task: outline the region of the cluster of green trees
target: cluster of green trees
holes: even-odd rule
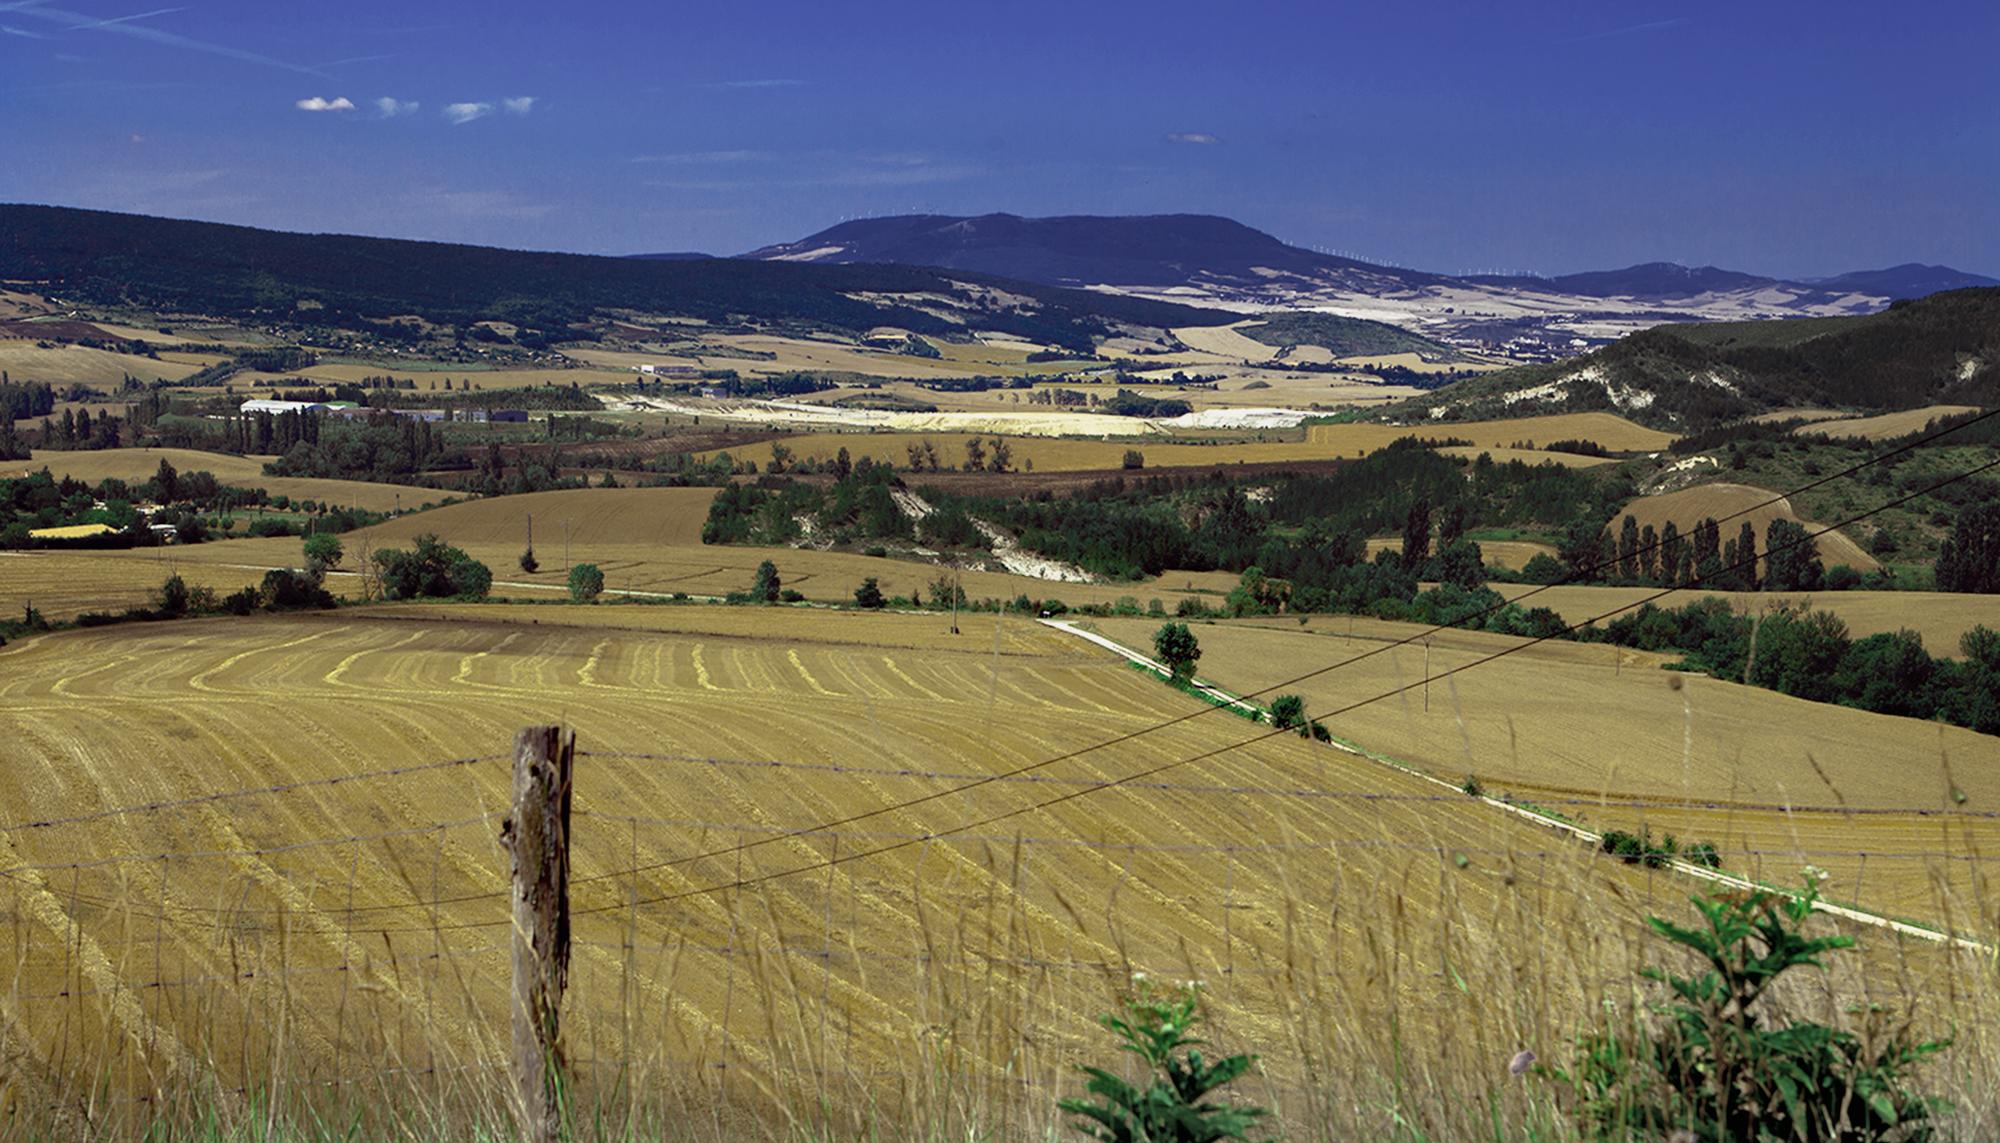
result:
[[[1829,572],[1824,565],[1815,539],[1800,523],[1776,518],[1767,525],[1761,563],[1754,524],[1746,519],[1739,524],[1735,535],[1725,540],[1715,517],[1704,518],[1684,535],[1671,519],[1658,530],[1627,513],[1614,536],[1580,522],[1567,531],[1558,561],[1539,555],[1522,570],[1528,582],[1601,582],[1663,586],[1697,585],[1716,590],[1751,591],[1809,591],[1855,587],[1862,582],[1861,574],[1843,564]]]
[[[913,533],[909,519],[899,509],[891,491],[898,483],[893,469],[864,457],[828,486],[789,479],[773,487],[739,484],[724,485],[712,503],[703,532],[704,543],[783,544],[800,536],[799,517],[815,519],[817,529],[840,542],[911,537]]]
[[[13,382],[4,374],[0,374],[0,416],[21,420],[51,415],[59,398],[54,388],[45,382]]]
[[[390,599],[443,598],[483,599],[490,591],[492,580],[490,569],[461,550],[442,541],[434,533],[415,536],[412,549],[380,549],[373,554],[384,597]]]
[[[29,447],[18,435],[15,423],[35,417],[46,417],[53,412],[58,396],[52,386],[38,382],[13,383],[4,373],[0,373],[0,460],[28,459],[31,455]]]
[[[1989,502],[1965,508],[1957,517],[1952,535],[1945,540],[1935,567],[1936,587],[1942,591],[2000,594],[2000,504]]]
[[[1729,681],[1743,682],[1814,701],[1835,703],[1880,713],[1939,720],[1990,734],[2000,734],[2000,632],[1978,625],[1959,639],[1960,658],[1932,657],[1919,634],[1909,629],[1852,639],[1845,623],[1834,613],[1783,607],[1761,617],[1739,614],[1724,600],[1710,597],[1673,610],[1646,604],[1600,628],[1583,628],[1578,637],[1648,650],[1680,652],[1688,665]]]
[[[257,442],[271,445],[267,450],[281,454],[266,467],[271,475],[408,483],[433,468],[463,468],[472,466],[461,450],[455,450],[430,423],[410,420],[383,423],[336,421],[314,415],[283,414],[275,418],[257,417],[252,431]],[[264,424],[269,419],[275,435],[266,443]]]
[[[41,427],[41,442],[45,448],[68,450],[96,450],[120,448],[127,438],[124,423],[109,411],[101,411],[94,419],[86,408],[65,409],[60,418],[44,417]]]

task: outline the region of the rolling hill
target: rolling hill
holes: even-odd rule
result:
[[[591,321],[612,309],[730,322],[743,321],[862,332],[887,324],[922,334],[954,335],[975,327],[1082,350],[1117,327],[1163,328],[1224,323],[1233,315],[1166,302],[1060,289],[969,272],[887,265],[795,265],[735,259],[630,259],[339,235],[291,233],[209,223],[46,206],[0,205],[0,277],[89,303],[270,321],[310,319],[313,325],[364,328],[388,318],[412,315],[447,326],[492,319],[554,332]]]
[[[1884,412],[1944,404],[1989,406],[2000,401],[2000,287],[1952,291],[1898,304],[1880,314],[1805,322],[1720,323],[1658,326],[1574,360],[1507,370],[1468,380],[1393,408],[1390,417],[1438,421],[1595,410],[1613,411],[1654,427],[1685,430],[1776,410],[1822,407]]]

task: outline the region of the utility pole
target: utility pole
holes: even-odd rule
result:
[[[564,570],[566,574],[570,569],[569,539],[570,531],[570,520],[565,517],[564,524]]]

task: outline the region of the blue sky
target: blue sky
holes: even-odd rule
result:
[[[0,197],[274,226],[595,252],[695,249],[727,253],[801,236],[849,216],[911,212],[1128,213],[1223,213],[1296,242],[1445,272],[1493,268],[1553,273],[1659,259],[1803,276],[1915,260],[2000,275],[2000,5],[1988,0],[1923,3],[1228,3],[1013,3],[255,4],[214,0],[0,0]]]

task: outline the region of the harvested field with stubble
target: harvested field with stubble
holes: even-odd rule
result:
[[[1611,517],[1614,536],[1626,515],[1633,515],[1641,528],[1651,525],[1660,532],[1668,521],[1674,522],[1683,537],[1689,536],[1695,525],[1708,516],[1718,519],[1724,542],[1735,538],[1745,520],[1754,526],[1759,553],[1765,551],[1767,531],[1773,519],[1783,519],[1802,524],[1810,532],[1817,532],[1822,525],[1801,518],[1787,499],[1768,489],[1739,484],[1718,482],[1698,485],[1675,492],[1643,497],[1627,503]],[[1859,571],[1876,570],[1881,564],[1845,533],[1834,531],[1818,536],[1815,542],[1823,564],[1828,567],[1845,564]],[[1762,575],[1765,567],[1760,555],[1758,575]]]
[[[1053,1096],[1079,1090],[1072,1065],[1114,1055],[1093,1020],[1135,971],[1207,981],[1217,1044],[1264,1053],[1245,1095],[1278,1108],[1290,1135],[1377,1137],[1399,1121],[1439,1138],[1541,1121],[1546,1096],[1501,1078],[1477,1107],[1462,1099],[1466,1076],[1499,1075],[1523,1046],[1558,1060],[1571,1036],[1635,1002],[1636,969],[1660,953],[1641,917],[1684,914],[1688,880],[1603,859],[1491,807],[1340,753],[1199,706],[1077,639],[1022,620],[967,616],[955,638],[938,617],[731,609],[492,607],[395,608],[64,633],[0,649],[0,786],[10,810],[0,843],[9,988],[0,995],[11,1105],[100,1134],[184,1108],[198,1087],[228,1103],[364,1107],[354,1130],[375,1138],[400,1098],[457,1122],[498,1119],[507,1045],[506,858],[496,843],[515,728],[560,718],[579,732],[572,881],[576,941],[564,1021],[577,1106],[699,1137],[859,1135],[1039,1137],[1054,1129]],[[1863,950],[1790,997],[1815,1009],[1860,996],[1916,1008],[1921,1030],[1957,1029],[1949,1086],[1982,1130],[1996,1074],[1993,967],[1983,958],[1862,929]],[[1324,661],[1325,639],[1287,632],[1274,654]],[[1219,667],[1235,670],[1228,628],[1200,627]]]
[[[1610,413],[1593,412],[1486,421],[1451,422],[1443,421],[1405,425],[1358,423],[1311,425],[1308,430],[1308,440],[1337,456],[1360,456],[1385,447],[1397,439],[1410,436],[1440,440],[1455,438],[1471,441],[1474,449],[1488,450],[1511,449],[1519,445],[1532,449],[1561,440],[1590,440],[1613,452],[1649,452],[1665,448],[1674,438],[1673,434],[1650,429]],[[1576,463],[1593,459],[1579,456],[1563,463]]]
[[[1796,435],[1824,435],[1837,439],[1873,442],[1890,440],[1925,431],[1933,422],[1943,418],[1981,411],[1976,406],[1956,405],[1934,405],[1873,416],[1818,420],[1793,430]]]
[[[1990,860],[2000,860],[2000,739],[1953,727],[1809,702],[1757,688],[1661,669],[1672,657],[1600,645],[1553,642],[1536,645],[1481,667],[1468,664],[1525,642],[1512,637],[1343,617],[1314,617],[1303,627],[1287,617],[1196,625],[1203,652],[1199,673],[1238,694],[1269,688],[1327,664],[1369,657],[1279,690],[1304,696],[1309,712],[1326,712],[1407,687],[1406,691],[1326,720],[1333,733],[1455,783],[1475,774],[1490,795],[1512,795],[1575,819],[1590,829],[1642,830],[1717,843],[1727,871],[1788,885],[1808,863],[1833,873],[1827,896],[1886,914],[1974,933],[1992,932],[2000,903],[1985,892]],[[1099,620],[1103,633],[1130,646],[1144,646],[1152,628],[1137,620]],[[1426,710],[1425,662],[1432,676]]]
[[[70,620],[86,612],[121,613],[129,608],[149,606],[152,596],[171,575],[179,574],[190,587],[208,587],[220,598],[243,587],[259,584],[265,569],[184,559],[190,548],[164,547],[118,551],[0,551],[0,614],[9,620],[21,619],[29,606],[50,622]]]
[[[876,577],[885,595],[929,594],[934,582],[949,570],[935,563],[832,551],[701,544],[701,532],[714,489],[596,488],[535,493],[471,501],[401,517],[341,536],[350,558],[328,581],[329,590],[358,597],[360,585],[353,556],[387,547],[407,547],[417,535],[435,534],[487,564],[494,574],[494,595],[531,597],[566,593],[565,522],[568,526],[568,564],[594,563],[605,573],[608,596],[658,599],[677,592],[713,598],[748,589],[762,560],[777,565],[784,585],[819,603],[849,603],[865,578]],[[1133,599],[1143,606],[1158,597],[1169,611],[1190,591],[1173,572],[1151,581],[1116,583],[1065,583],[1005,573],[967,570],[959,577],[969,599],[1050,598],[1073,605]],[[264,568],[297,566],[302,557],[298,538],[236,540],[173,549],[184,565],[215,564]],[[531,575],[518,568],[532,516],[539,570]],[[89,558],[114,561],[134,558],[138,553],[99,552]]]
[[[317,501],[332,505],[386,513],[400,506],[409,509],[456,494],[433,489],[384,483],[317,478],[271,476],[263,473],[263,465],[273,457],[235,455],[176,448],[128,448],[87,451],[34,450],[30,460],[0,462],[0,477],[27,475],[46,467],[56,478],[68,477],[94,484],[110,477],[136,483],[151,479],[164,459],[180,473],[208,471],[225,485],[264,489],[270,494]]]

